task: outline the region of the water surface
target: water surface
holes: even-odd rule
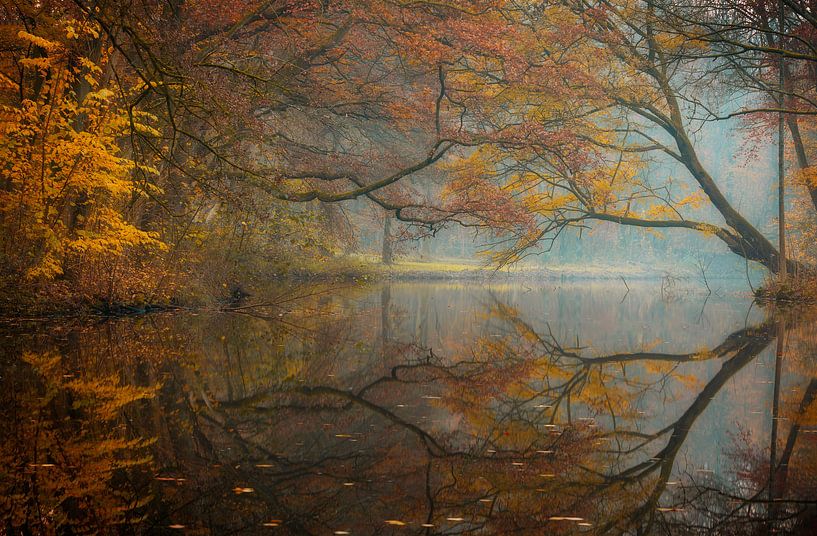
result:
[[[2,504],[7,533],[372,534],[721,534],[814,533],[817,492],[817,414],[813,323],[804,315],[778,319],[752,305],[748,293],[724,290],[709,296],[648,281],[641,284],[609,282],[476,284],[402,283],[340,288],[301,286],[281,290],[229,312],[181,312],[102,321],[8,325],[1,331]]]

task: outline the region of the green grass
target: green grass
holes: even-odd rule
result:
[[[628,278],[639,278],[659,276],[665,272],[671,272],[678,267],[646,266],[634,264],[589,265],[583,264],[538,265],[522,262],[498,269],[479,260],[455,259],[444,259],[422,260],[397,258],[392,265],[383,265],[378,256],[370,254],[356,254],[308,262],[307,266],[300,266],[293,272],[295,276],[341,279],[403,279],[407,280],[428,279],[480,279],[509,277],[516,278],[559,278],[563,277],[595,279]]]

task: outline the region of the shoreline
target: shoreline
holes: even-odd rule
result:
[[[350,283],[359,286],[375,285],[381,283],[449,283],[482,284],[541,284],[594,282],[615,284],[629,293],[631,284],[671,281],[677,290],[707,292],[699,274],[685,272],[649,271],[639,267],[585,267],[578,270],[576,266],[567,265],[549,269],[543,268],[517,267],[498,269],[477,265],[412,262],[386,266],[366,263],[340,266],[324,266],[322,270],[297,269],[285,274],[271,274],[261,286],[253,285],[246,297],[236,302],[228,298],[194,299],[182,293],[165,303],[118,303],[94,302],[76,303],[43,302],[21,303],[19,307],[0,312],[0,323],[67,321],[81,319],[96,319],[100,320],[131,317],[165,312],[214,311],[229,312],[233,306],[252,306],[251,296],[262,298],[267,290],[264,283],[272,285],[313,285]],[[743,291],[751,293],[747,282],[736,276],[708,276],[708,282],[732,282],[727,292]]]

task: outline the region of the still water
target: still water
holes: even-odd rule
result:
[[[753,305],[747,292],[723,290],[709,296],[647,282],[625,288],[620,281],[545,285],[404,283],[365,286],[289,288],[228,312],[175,312],[104,321],[15,324],[0,328],[0,476],[1,534],[141,533],[145,534],[817,534],[817,331],[807,314],[775,317]]]

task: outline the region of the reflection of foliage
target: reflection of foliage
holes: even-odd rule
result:
[[[301,349],[305,366],[272,385],[249,374],[243,375],[244,395],[222,398],[188,417],[207,435],[221,466],[241,468],[218,473],[226,489],[250,487],[254,492],[240,496],[243,511],[251,507],[258,524],[265,509],[294,534],[341,530],[375,533],[385,520],[399,521],[415,528],[426,522],[432,531],[465,530],[531,533],[583,530],[614,531],[651,524],[680,448],[694,423],[725,383],[767,346],[773,337],[766,325],[736,331],[716,347],[677,354],[643,351],[588,357],[578,348],[566,348],[550,335],[537,334],[511,309],[499,303],[489,313],[509,327],[504,336],[482,338],[458,356],[442,357],[421,348],[390,345],[389,366],[377,365],[382,356],[374,350],[368,368],[344,371],[336,365],[367,349],[353,343],[358,339],[326,335]],[[698,385],[676,370],[682,363],[694,366],[724,358],[722,370],[700,387],[677,419],[652,432],[641,431],[639,406],[650,393],[666,396],[673,387],[685,393]],[[355,326],[368,326],[366,318],[356,318]],[[211,501],[199,496],[200,510]],[[363,339],[371,335],[353,328]]]
[[[534,328],[518,312],[497,299],[486,309],[492,332],[446,353],[399,341],[405,332],[388,292],[357,304],[320,294],[307,297],[310,316],[305,319],[296,305],[239,308],[227,315],[158,316],[80,330],[60,361],[54,352],[31,353],[9,376],[40,390],[25,397],[15,395],[7,421],[20,414],[47,415],[62,445],[84,445],[76,462],[93,468],[94,483],[77,478],[95,501],[118,513],[98,519],[105,524],[141,520],[147,531],[178,525],[192,531],[254,533],[276,525],[283,534],[324,534],[339,530],[359,534],[389,533],[392,529],[416,534],[469,533],[506,534],[659,532],[667,526],[678,532],[698,521],[670,509],[692,503],[690,481],[669,485],[678,470],[679,455],[697,421],[721,390],[775,338],[770,323],[739,329],[708,349],[695,344],[680,353],[660,353],[647,344],[628,352],[597,354],[589,348],[562,343],[551,331]],[[27,460],[8,476],[18,504],[33,505],[31,475],[42,478],[46,467],[31,473],[30,463],[57,463],[55,454],[22,457],[23,445],[50,445],[46,452],[60,452],[40,435],[34,421],[21,420],[3,453],[4,459]],[[63,493],[56,484],[39,488],[41,504]],[[140,464],[150,453],[152,480],[146,480]],[[76,367],[89,371],[82,379],[61,376]],[[792,463],[803,464],[803,452],[791,454]],[[153,390],[134,386],[162,384],[150,401]],[[73,417],[69,424],[60,420],[60,411]],[[17,522],[33,526],[36,515]],[[663,412],[648,411],[659,400]],[[133,439],[156,437],[150,445]],[[115,377],[109,367],[122,368]]]
[[[7,384],[3,404],[6,423],[0,449],[4,469],[0,484],[3,512],[11,527],[25,527],[36,532],[47,533],[67,530],[85,532],[99,527],[139,521],[133,514],[151,497],[139,497],[132,491],[111,492],[110,487],[116,477],[126,470],[148,464],[151,459],[148,451],[151,441],[129,435],[120,427],[122,410],[136,401],[154,397],[159,386],[141,387],[123,384],[116,376],[96,376],[86,371],[79,377],[66,373],[59,353],[52,352],[24,353],[20,366],[29,368],[22,386]]]

